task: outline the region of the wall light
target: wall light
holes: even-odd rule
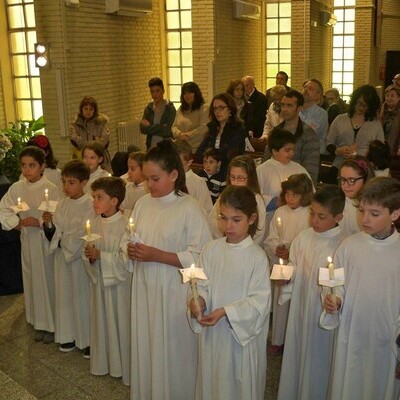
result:
[[[50,62],[49,53],[49,44],[45,43],[36,43],[35,46],[35,63],[37,67],[41,68],[48,67]]]

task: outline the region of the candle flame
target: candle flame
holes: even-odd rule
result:
[[[129,219],[129,224],[133,224],[133,219],[131,216]]]
[[[89,218],[86,222],[86,225],[90,225],[90,220]]]
[[[48,189],[46,188],[44,192],[45,192],[45,195],[49,194],[48,193]]]
[[[190,268],[193,269],[195,268],[195,265],[192,263]]]
[[[19,196],[17,199],[18,204],[19,203],[21,202],[21,198]]]
[[[328,263],[332,263],[332,259],[329,255],[327,258]]]
[[[279,258],[279,261],[280,265],[283,265],[283,259]]]
[[[280,217],[277,217],[277,222],[278,224],[282,222]]]

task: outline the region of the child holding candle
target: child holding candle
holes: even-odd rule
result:
[[[38,134],[29,139],[26,145],[29,146],[35,146],[43,150],[45,154],[45,168],[43,174],[47,179],[58,187],[62,192],[62,188],[61,169],[57,168],[58,160],[55,158],[49,138],[43,134]],[[21,174],[21,179],[23,178],[23,174]]]
[[[164,399],[185,400],[194,398],[197,359],[196,340],[187,323],[186,316],[186,304],[187,286],[182,284],[178,268],[187,267],[196,262],[203,246],[211,237],[205,216],[197,201],[187,194],[185,175],[180,157],[173,142],[166,140],[159,142],[147,152],[144,164],[144,172],[148,179],[149,193],[138,200],[132,214],[136,232],[143,243],[130,243],[128,233],[124,236],[121,248],[134,263],[127,263],[128,269],[133,264],[133,271],[131,298],[131,338],[131,399]]]
[[[200,359],[196,392],[196,400],[204,399],[257,400],[264,398],[267,358],[265,353],[267,337],[271,297],[268,260],[265,253],[251,238],[257,230],[257,204],[254,193],[247,187],[230,185],[222,193],[219,199],[221,220],[225,237],[214,240],[205,245],[200,256],[199,266],[203,267],[208,281],[198,280],[199,299],[204,312],[203,316],[198,321],[193,317],[190,322],[194,331],[200,334]],[[198,311],[192,298],[189,307],[193,316],[197,317]]]
[[[125,196],[125,183],[121,178],[113,177],[102,177],[92,183],[91,187],[93,194],[93,205],[96,216],[91,222],[91,233],[100,235],[101,237],[92,242],[88,242],[85,247],[85,263],[86,271],[90,279],[90,370],[92,374],[97,375],[109,374],[114,377],[122,377],[122,381],[125,385],[129,385],[130,375],[130,309],[131,275],[125,268],[125,259],[119,253],[121,239],[127,230],[129,220],[119,210],[120,205]]]
[[[176,140],[176,145],[182,162],[186,177],[186,184],[188,189],[188,193],[197,200],[207,216],[210,212],[213,206],[210,193],[209,193],[207,185],[205,181],[191,170],[191,165],[193,161],[192,148],[189,142],[185,140]]]
[[[25,179],[15,182],[1,200],[0,205],[0,221],[4,230],[16,229],[21,231],[21,253],[26,319],[28,323],[33,325],[35,331],[34,340],[50,344],[54,339],[54,282],[53,257],[44,255],[44,240],[41,227],[42,223],[42,214],[38,209],[44,197],[44,191],[48,188],[48,193],[52,200],[58,200],[60,196],[59,189],[43,175],[45,164],[45,156],[43,151],[37,147],[29,146],[22,150],[19,157],[21,169]],[[17,205],[18,199],[29,206],[29,210],[20,212],[16,215],[11,207]]]
[[[343,217],[340,223],[343,234],[347,236],[359,232],[360,228],[357,222],[357,204],[356,200],[359,192],[367,181],[374,176],[373,168],[371,164],[367,161],[365,157],[357,156],[355,158],[344,161],[339,168],[338,182],[346,197],[346,202]]]
[[[94,215],[91,196],[83,192],[90,175],[89,169],[81,160],[72,160],[66,164],[62,170],[62,175],[65,197],[59,203],[53,216],[46,211],[43,215],[45,235],[50,242],[48,246],[49,253],[54,253],[55,291],[55,341],[60,344],[59,350],[63,352],[73,351],[77,347],[87,353],[89,345],[89,280],[84,270],[84,265],[81,257],[84,243],[81,238],[85,233],[84,220],[93,219]],[[52,228],[48,225],[52,220]]]
[[[278,259],[288,260],[290,244],[296,235],[303,230],[309,227],[309,204],[310,206],[313,190],[313,184],[307,175],[303,173],[290,176],[287,180],[281,183],[282,191],[281,195],[284,205],[277,209],[270,223],[268,236],[264,243],[264,248],[270,260],[270,265],[278,264]],[[268,346],[268,355],[277,355],[282,354],[285,336],[290,301],[279,306],[278,301],[280,291],[279,286],[275,283],[273,301],[273,307],[272,332],[271,345]],[[279,230],[278,222],[282,226]]]
[[[266,210],[264,201],[260,193],[260,189],[256,171],[256,167],[253,158],[247,154],[233,158],[228,166],[227,175],[227,186],[247,186],[255,195],[257,203],[258,223],[258,227],[254,235],[254,241],[261,246],[265,238],[266,228]],[[223,227],[219,218],[220,210],[220,202],[217,200],[213,207],[209,217],[209,223],[214,238],[220,237],[224,234]]]
[[[106,170],[102,168],[105,158],[105,148],[100,142],[96,141],[91,141],[86,143],[82,150],[82,158],[84,162],[89,168],[90,172],[90,176],[88,181],[84,189],[85,194],[90,192],[91,183],[97,179],[101,177],[106,177],[110,175]]]
[[[147,182],[147,178],[143,172],[143,162],[146,154],[145,152],[137,151],[138,152],[133,152],[129,155],[128,164],[128,174],[129,180],[127,181],[125,198],[122,203],[120,207],[121,210],[127,210],[127,214],[129,215],[133,209],[138,199],[148,193]]]
[[[365,400],[388,399],[398,399],[400,395],[400,381],[396,379],[396,354],[395,343],[400,331],[400,316],[399,312],[400,298],[400,236],[393,224],[400,216],[400,182],[390,177],[376,177],[367,182],[359,195],[359,207],[358,218],[363,231],[346,238],[339,246],[334,256],[334,266],[344,268],[345,282],[337,291],[335,304],[329,295],[325,296],[324,301],[325,312],[321,321],[322,325],[328,329],[338,328],[334,352],[328,398],[332,400],[346,400],[361,399]]]
[[[278,395],[278,400],[297,399],[317,400],[326,399],[333,345],[333,333],[320,328],[318,324],[322,309],[321,294],[322,290],[318,283],[319,268],[328,266],[327,258],[332,256],[343,237],[338,223],[342,217],[345,201],[344,193],[335,185],[323,185],[314,195],[310,208],[310,221],[311,227],[299,233],[291,243],[289,259],[294,268],[294,273],[289,283],[281,287],[281,303],[291,299],[288,319]]]
[[[272,157],[257,167],[257,174],[260,185],[261,193],[267,207],[267,212],[272,213],[279,205],[279,197],[281,190],[281,182],[285,180],[291,175],[305,173],[310,180],[312,179],[306,169],[301,165],[292,160],[295,150],[296,137],[288,131],[280,128],[273,129],[268,138],[268,146],[271,153]]]

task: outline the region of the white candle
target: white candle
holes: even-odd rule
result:
[[[85,228],[86,234],[88,237],[89,240],[91,237],[91,229],[90,220],[87,220]]]
[[[22,208],[21,198],[19,196],[17,199],[17,206],[19,209],[23,209]]]
[[[332,263],[332,259],[331,257],[327,257],[328,263],[329,274],[329,278],[330,280],[334,280],[334,264]]]
[[[45,189],[44,194],[46,206],[47,211],[49,208],[49,198],[48,189]]]
[[[129,232],[131,236],[134,234],[134,227],[133,218],[129,218]]]
[[[276,225],[278,236],[279,244],[282,244],[283,236],[283,223],[281,217],[277,217],[276,221]]]

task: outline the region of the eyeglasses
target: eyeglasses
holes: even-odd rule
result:
[[[350,186],[351,186],[355,185],[357,181],[363,179],[363,177],[351,178],[345,178],[338,176],[340,177],[337,177],[338,182],[342,185],[344,185],[346,183]]]
[[[226,106],[221,105],[219,106],[213,107],[213,111],[215,112],[220,111],[222,111],[228,107],[229,106],[224,105]]]
[[[244,176],[239,176],[229,175],[228,177],[230,180],[231,181],[243,182],[247,180],[248,178]]]

